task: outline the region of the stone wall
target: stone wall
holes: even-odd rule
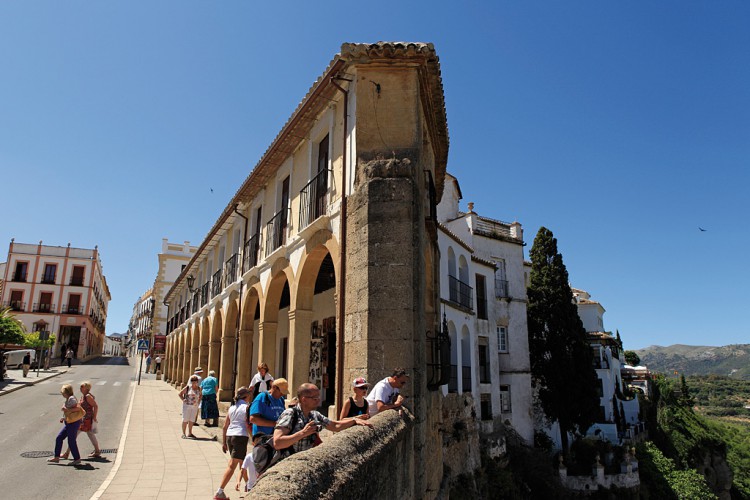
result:
[[[360,426],[348,429],[325,439],[324,443],[315,448],[289,457],[271,468],[258,481],[250,493],[249,499],[333,499],[350,498],[354,499],[383,498],[396,500],[412,498],[411,487],[414,471],[409,465],[408,457],[413,454],[412,447],[413,415],[406,411],[387,411],[372,418],[373,429]]]

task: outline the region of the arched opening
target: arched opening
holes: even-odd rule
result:
[[[472,392],[472,380],[471,355],[470,334],[467,326],[465,324],[462,328],[461,337],[461,392]]]
[[[451,342],[451,377],[448,386],[448,392],[458,392],[458,365],[459,367],[458,358],[459,346],[457,342],[457,333],[455,325],[452,321],[448,321],[448,327],[449,335]]]
[[[238,374],[237,387],[249,385],[250,381],[256,370],[258,361],[258,324],[260,316],[260,301],[257,286],[250,286],[246,288],[245,297],[243,297],[240,331],[238,362]]]
[[[237,295],[234,291],[229,299],[226,308],[225,320],[223,324],[221,343],[221,356],[219,378],[219,394],[218,396],[220,401],[231,401],[233,396],[232,391],[232,386],[234,371],[235,354],[237,337],[237,322],[238,316]]]
[[[469,270],[467,260],[462,254],[459,259],[459,274],[458,278],[462,283],[468,284],[470,280],[469,279]]]
[[[223,316],[221,307],[217,307],[214,311],[210,331],[210,337],[208,361],[207,366],[202,367],[204,370],[204,376],[211,370],[215,370],[217,378],[221,375],[220,357],[221,353],[221,339],[223,331]]]
[[[268,363],[269,371],[274,378],[282,377],[287,378],[289,367],[289,311],[291,294],[287,272],[291,275],[288,263],[285,259],[279,259],[272,267],[272,277],[267,288],[265,300],[263,304],[260,322],[258,327],[259,333],[258,337],[259,353],[258,361]],[[290,383],[290,389],[294,388]]]
[[[456,257],[453,248],[449,245],[448,252],[448,276],[457,277],[456,270]]]
[[[210,322],[208,316],[205,316],[199,320],[201,324],[200,330],[199,361],[199,366],[208,368],[208,363],[210,340]]]

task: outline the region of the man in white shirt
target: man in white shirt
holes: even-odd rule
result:
[[[372,416],[380,412],[391,409],[400,409],[405,398],[399,394],[400,390],[408,381],[409,376],[404,368],[396,368],[391,376],[382,380],[377,383],[366,397],[369,407],[369,415]]]

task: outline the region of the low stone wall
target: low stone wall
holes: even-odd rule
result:
[[[308,451],[292,455],[269,469],[258,481],[249,494],[251,499],[332,499],[349,498],[364,499],[369,498],[408,499],[414,497],[413,487],[414,467],[411,460],[414,418],[406,409],[401,412],[389,410],[370,419],[375,428],[359,426],[331,435],[319,446]]]
[[[615,487],[623,489],[627,489],[638,490],[640,485],[637,461],[633,460],[625,465],[626,471],[619,474],[604,474],[604,467],[600,465],[593,467],[592,476],[567,476],[567,470],[564,466],[559,468],[560,479],[563,485],[568,489],[585,492],[596,492],[601,487],[608,489]]]

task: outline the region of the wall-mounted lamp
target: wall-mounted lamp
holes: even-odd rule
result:
[[[194,291],[195,277],[191,274],[187,276],[187,282],[188,288],[191,293]]]

